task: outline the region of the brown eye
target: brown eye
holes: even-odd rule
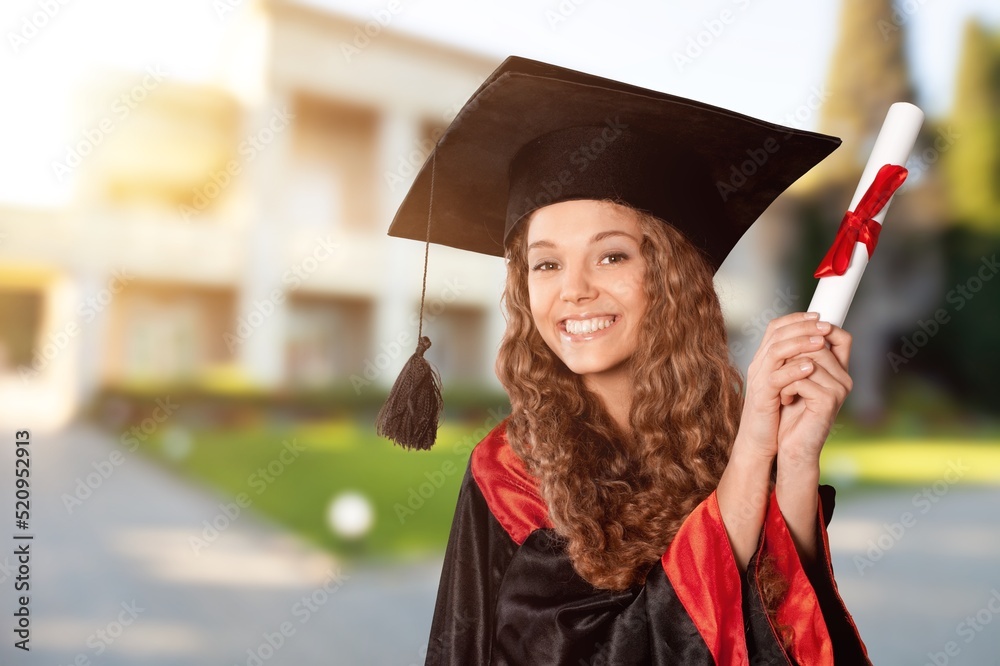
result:
[[[622,263],[628,259],[628,255],[624,253],[619,252],[615,252],[604,255],[601,263],[614,264]]]

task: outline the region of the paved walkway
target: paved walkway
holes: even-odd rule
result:
[[[939,485],[868,495],[838,504],[830,527],[831,543],[835,545],[834,566],[839,588],[876,665],[886,664],[995,666],[1000,663],[1000,488]]]
[[[196,555],[189,539],[200,536],[204,521],[217,519],[223,499],[197,488],[135,454],[125,452],[123,461],[71,515],[60,498],[108,460],[115,443],[97,430],[79,424],[53,436],[38,434],[33,437],[32,576],[32,649],[29,656],[11,647],[12,577],[0,583],[3,612],[0,665],[68,666],[83,655],[90,663],[111,666],[222,665],[421,664],[440,567],[440,560],[384,569],[341,570],[330,556],[306,545],[283,530],[245,513]],[[6,446],[2,449],[4,477],[13,466]],[[3,498],[12,497],[8,477],[0,480]],[[0,565],[11,562],[10,547],[0,549]]]
[[[61,498],[108,460],[115,442],[87,425],[76,425],[56,435],[36,434],[33,440],[32,646],[30,656],[10,647],[14,580],[0,569],[3,624],[0,663],[58,666],[80,663],[109,665],[310,666],[314,664],[377,665],[421,664],[440,567],[440,560],[387,568],[339,569],[333,558],[306,545],[283,530],[244,512],[197,554],[190,544],[208,521],[219,517],[221,499],[130,453],[71,514]],[[831,530],[839,585],[877,664],[926,664],[935,653],[939,664],[1000,664],[1000,618],[995,622],[988,602],[1000,609],[1000,489],[952,487],[933,504],[914,503],[915,488],[840,501]],[[3,477],[13,467],[9,447],[1,447]],[[0,549],[0,567],[11,564],[11,547]],[[11,499],[10,478],[1,478],[2,497]],[[976,628],[964,623],[967,616],[978,617]]]

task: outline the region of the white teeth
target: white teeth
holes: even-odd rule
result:
[[[588,334],[611,326],[614,321],[614,317],[607,317],[605,318],[598,318],[586,320],[566,320],[565,325],[567,332],[571,334]]]

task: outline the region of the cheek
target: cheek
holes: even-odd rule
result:
[[[645,286],[642,273],[633,275],[625,275],[617,278],[609,287],[609,291],[622,303],[631,307],[644,306],[646,299],[645,290]]]
[[[634,285],[630,295],[631,301],[634,306],[641,311],[645,311],[647,302],[646,287],[645,282],[639,281]]]
[[[530,310],[532,326],[536,332],[544,337],[545,328],[539,323],[544,320],[544,314],[535,308],[533,303]]]
[[[529,282],[528,288],[529,304],[529,308],[536,327],[540,319],[544,319],[550,308],[551,298],[544,286]]]
[[[646,291],[647,271],[645,265],[641,269],[636,271],[632,276],[632,282],[634,298],[643,301],[646,299]]]

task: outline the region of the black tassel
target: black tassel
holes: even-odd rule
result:
[[[379,436],[385,437],[407,449],[429,450],[435,442],[439,419],[443,409],[440,378],[437,372],[424,358],[424,354],[431,345],[429,338],[422,335],[422,316],[425,300],[435,176],[436,148],[431,154],[431,176],[422,288],[420,302],[417,350],[408,360],[394,384],[376,418],[376,431]]]
[[[410,357],[390,391],[388,397],[377,415],[376,430],[378,435],[389,439],[407,449],[429,450],[435,442],[439,419],[444,407],[441,392],[441,381],[438,373],[423,356],[431,344],[428,336],[419,336],[416,352]]]

